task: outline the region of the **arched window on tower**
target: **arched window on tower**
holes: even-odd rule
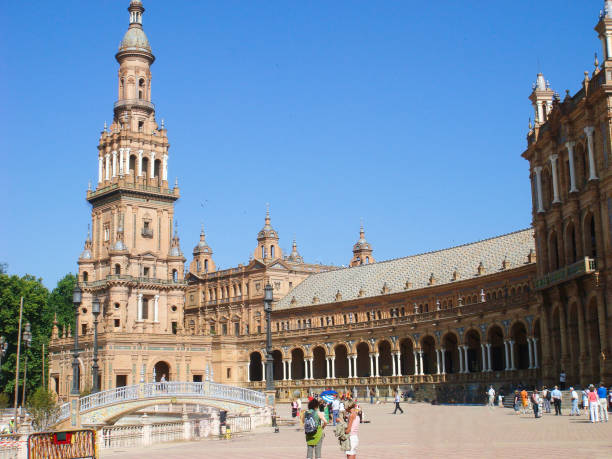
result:
[[[208,270],[208,260],[204,260],[204,270],[207,274]]]
[[[370,260],[369,261],[369,257],[366,257],[366,264],[369,264]]]
[[[139,81],[138,97],[139,99],[143,99],[144,98],[145,90],[145,81],[142,77]]]
[[[273,245],[271,245],[270,250],[270,257],[273,258],[275,257],[275,246]]]
[[[172,272],[172,278],[173,282],[178,282],[178,271],[175,269],[173,269]]]
[[[121,273],[121,269],[120,264],[115,264],[114,271],[115,269],[115,275],[120,275]]]
[[[161,161],[159,160],[155,160],[154,165],[154,178],[157,178],[158,184],[158,186],[162,186],[161,179],[160,171],[161,167]]]
[[[82,278],[83,282],[88,282],[88,272],[86,271],[85,270],[82,274]]]
[[[265,246],[262,245],[261,248],[262,259],[265,259],[266,257],[266,250]]]
[[[587,252],[590,258],[597,258],[597,243],[595,221],[594,217],[595,216],[591,215],[587,218],[585,231],[588,244],[588,248]]]

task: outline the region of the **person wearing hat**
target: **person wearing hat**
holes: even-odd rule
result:
[[[578,406],[578,394],[573,387],[570,387],[571,403],[571,407],[570,416],[571,416],[575,415],[579,417],[580,413]]]

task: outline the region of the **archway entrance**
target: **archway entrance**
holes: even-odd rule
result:
[[[250,354],[249,373],[249,381],[262,381],[263,379],[262,358],[260,352],[253,352]]]
[[[527,331],[524,324],[521,322],[516,322],[511,329],[511,336],[514,342],[515,364],[517,369],[529,369],[529,349],[527,341]]]
[[[561,371],[561,357],[563,356],[561,342],[560,313],[559,307],[557,307],[553,310],[550,325],[551,348],[552,362],[552,369],[553,375],[559,375]]]
[[[343,345],[338,345],[334,348],[335,358],[335,378],[348,378],[348,365],[347,348]]]
[[[435,340],[432,336],[428,335],[422,339],[421,345],[423,352],[423,374],[433,374],[437,373],[437,363],[435,353]]]
[[[301,380],[305,378],[304,357],[304,351],[300,348],[296,348],[291,351],[291,380]]]
[[[444,354],[445,362],[445,367],[446,373],[450,374],[454,373],[458,373],[461,367],[459,361],[459,357],[458,342],[456,336],[452,333],[447,333],[443,338],[442,342],[445,350]]]
[[[599,381],[600,368],[599,359],[601,350],[600,347],[600,341],[599,324],[597,306],[597,301],[593,298],[586,308],[586,333],[589,351],[588,356],[589,363],[588,366],[590,371],[591,381]]]
[[[361,377],[365,377],[370,376],[370,363],[369,348],[367,343],[363,342],[358,344],[356,349],[357,353],[357,376]]]
[[[482,370],[482,358],[481,343],[480,334],[475,330],[471,330],[467,332],[465,339],[466,344],[468,347],[467,354],[468,352],[468,368],[470,372],[477,372]]]
[[[414,348],[412,340],[407,338],[400,341],[400,346],[401,375],[410,375],[415,373],[414,362]]]
[[[379,359],[379,376],[391,376],[393,373],[393,366],[391,358],[391,345],[388,340],[384,340],[378,343]]]
[[[272,350],[273,364],[273,380],[283,380],[283,361],[282,354],[280,350]]]
[[[160,361],[155,364],[154,369],[154,378],[155,382],[159,382],[162,380],[162,376],[166,381],[170,381],[170,368],[168,363],[164,361]]]
[[[493,326],[489,331],[488,336],[488,340],[491,345],[491,369],[494,371],[501,371],[505,369],[504,341],[503,337],[503,333],[502,329],[498,326]]]
[[[313,377],[316,379],[322,379],[327,377],[326,358],[326,353],[324,347],[318,346],[313,349]]]

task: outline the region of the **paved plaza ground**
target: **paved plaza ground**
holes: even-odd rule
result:
[[[366,404],[364,410],[371,422],[361,426],[358,458],[405,458],[416,457],[439,458],[585,458],[612,458],[612,422],[592,424],[584,417],[567,417],[568,409],[563,417],[545,414],[543,418],[535,419],[531,416],[517,416],[511,409],[464,406],[433,406],[426,404],[402,404],[405,414],[392,415],[393,404],[389,403],[377,406]],[[101,458],[128,459],[145,458],[149,459],[174,458],[220,458],[229,459],[252,458],[300,458],[306,456],[303,430],[292,427],[281,427],[280,433],[275,434],[270,432],[249,434],[227,441],[207,440],[196,442],[155,445],[147,450],[118,450],[104,451]],[[339,449],[331,428],[327,428],[323,446],[323,458],[330,459],[346,457]]]

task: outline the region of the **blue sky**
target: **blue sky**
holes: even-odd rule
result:
[[[347,265],[362,217],[377,260],[394,258],[464,243],[528,227],[532,219],[528,164],[522,157],[531,105],[527,98],[539,68],[559,94],[578,91],[585,70],[593,71],[594,52],[602,53],[594,28],[604,1],[425,2],[419,1],[184,1],[145,0],[144,27],[157,59],[153,66],[152,96],[160,119],[164,117],[170,141],[169,179],[178,178],[182,196],[176,208],[182,247],[189,261],[203,221],[217,265],[223,269],[248,261],[263,221],[267,201],[284,250],[290,249],[293,236],[306,260]],[[89,179],[95,183],[97,171],[97,144],[104,121],[110,121],[117,88],[115,52],[128,25],[127,0],[39,2],[4,2],[0,17],[1,179],[4,191],[0,206],[0,262],[7,262],[11,273],[39,275],[50,288],[67,272],[74,272],[90,219],[90,209],[84,197]]]

